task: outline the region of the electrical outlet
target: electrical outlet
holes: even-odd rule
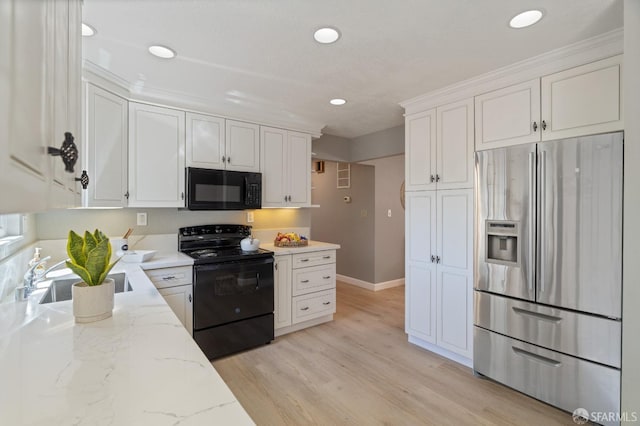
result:
[[[137,215],[137,225],[140,226],[147,226],[147,213],[145,212],[138,212]]]
[[[249,223],[253,223],[254,221],[254,212],[252,211],[248,211],[247,214],[247,222]]]
[[[392,216],[392,210],[390,209],[388,209],[387,214],[387,215],[390,219]]]
[[[368,211],[366,209],[362,209],[360,212],[361,219],[362,218],[366,218],[368,214]]]

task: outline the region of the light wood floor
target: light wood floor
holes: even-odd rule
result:
[[[491,381],[474,377],[470,369],[408,343],[404,328],[404,286],[373,292],[338,282],[337,293],[337,313],[332,322],[280,337],[269,345],[219,360],[212,363],[257,425],[343,425],[489,425],[494,424],[535,425],[574,424],[570,415]]]

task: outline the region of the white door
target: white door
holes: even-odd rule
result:
[[[472,269],[473,265],[472,256],[473,228],[473,189],[457,190],[437,191],[437,224],[438,232],[437,241],[438,253],[437,318],[438,328],[437,345],[468,358],[472,357]]]
[[[186,167],[193,167],[215,169],[225,169],[225,164],[221,161],[225,154],[225,142],[226,132],[224,119],[217,117],[192,113],[186,113]]]
[[[80,148],[85,145],[84,136],[82,129],[83,102],[82,97],[82,38],[81,34],[82,2],[78,0],[71,0],[69,3],[69,39],[68,62],[68,111],[69,129],[75,137],[75,143]],[[74,174],[67,174],[68,186],[72,193],[72,205],[78,207],[82,205],[82,197],[83,189],[81,183],[75,180],[76,177],[80,177],[85,167],[83,159],[84,154],[81,150],[77,161]]]
[[[436,191],[422,191],[420,192],[407,192],[406,197],[406,233],[412,237],[406,239],[406,291],[405,295],[406,303],[405,331],[409,334],[431,343],[436,343],[436,265],[435,261],[436,251]]]
[[[436,153],[437,157],[436,180],[438,189],[473,188],[474,116],[474,107],[473,98],[464,100],[437,108],[437,140]]]
[[[184,164],[185,138],[185,113],[177,110],[135,103],[130,103],[129,108],[129,190],[130,194],[129,207],[184,207],[184,188],[185,168]]]
[[[193,315],[192,292],[192,285],[184,285],[180,286],[158,289],[158,291],[163,297],[169,306],[189,333],[191,336],[193,333]]]
[[[540,119],[540,79],[535,79],[523,83],[480,95],[475,97],[475,150],[481,150],[540,141],[542,129]]]
[[[288,157],[287,146],[287,133],[285,130],[261,126],[261,148],[262,180],[262,207],[280,207],[286,205],[287,187],[288,171],[284,161]]]
[[[2,200],[0,200],[0,212],[12,212],[41,211],[47,208],[49,185],[49,161],[45,148],[52,144],[47,119],[51,110],[48,103],[51,98],[49,91],[53,77],[50,53],[53,49],[49,45],[53,37],[53,29],[48,17],[47,2],[40,1],[6,0],[0,6],[0,53],[0,67],[3,76],[0,82],[0,187],[2,187]]]
[[[292,325],[291,307],[292,303],[292,282],[291,255],[284,255],[282,256],[275,256],[274,263],[274,328],[276,329]]]
[[[253,172],[260,172],[260,141],[259,126],[254,124],[229,120],[226,120],[226,169],[231,170]]]
[[[405,118],[405,164],[406,186],[406,191],[425,190],[436,189],[435,177],[436,173],[436,110],[434,109],[425,112],[412,115]]]
[[[86,141],[83,145],[84,150],[85,166],[90,179],[88,187],[83,194],[83,205],[89,207],[124,207],[128,204],[125,195],[127,191],[127,159],[128,103],[125,99],[88,83],[87,94]]]
[[[542,133],[542,140],[549,140],[622,130],[623,125],[621,87],[622,75],[622,56],[620,55],[547,76],[542,78],[542,117],[545,127]]]
[[[311,202],[311,136],[308,134],[288,131],[288,136],[288,160],[285,166],[288,172],[287,182],[289,187],[287,205],[294,207],[303,207],[310,206]]]

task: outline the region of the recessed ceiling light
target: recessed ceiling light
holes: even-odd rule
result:
[[[148,49],[151,54],[160,58],[166,59],[170,59],[175,57],[177,53],[173,50],[165,46],[159,45],[153,45],[148,48]]]
[[[324,27],[315,31],[314,35],[314,39],[319,43],[324,44],[328,44],[336,42],[340,38],[340,34],[338,30],[334,28],[328,27]]]
[[[340,106],[346,104],[346,100],[341,98],[334,98],[329,101],[331,105]]]
[[[96,30],[92,27],[89,25],[85,23],[82,23],[82,36],[85,37],[90,37],[96,34]]]
[[[541,19],[543,15],[542,11],[538,10],[530,10],[521,13],[515,16],[511,19],[509,23],[510,27],[518,29],[530,26],[536,23]]]

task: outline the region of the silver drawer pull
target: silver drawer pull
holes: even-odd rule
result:
[[[328,301],[327,302],[323,302],[323,305],[328,305],[332,302]]]
[[[172,275],[173,276],[165,276],[161,278],[166,281],[167,280],[172,280],[176,279],[176,277]]]
[[[550,315],[548,315],[536,312],[530,311],[516,307],[512,307],[512,310],[517,314],[529,316],[540,320],[552,322],[556,323],[560,322],[563,318]]]
[[[308,278],[307,280],[301,280],[301,283],[308,283],[309,282]]]
[[[307,262],[310,260],[307,258],[303,259],[301,259],[300,262]]]
[[[323,279],[329,279],[332,277],[330,276],[323,276]]]
[[[532,353],[516,347],[512,346],[512,350],[517,354],[548,365],[555,367],[561,366],[561,362],[536,354]]]
[[[323,256],[323,259],[331,259],[331,256],[329,255],[325,256]]]
[[[309,309],[309,307],[304,307],[300,309],[303,311],[305,311]]]

